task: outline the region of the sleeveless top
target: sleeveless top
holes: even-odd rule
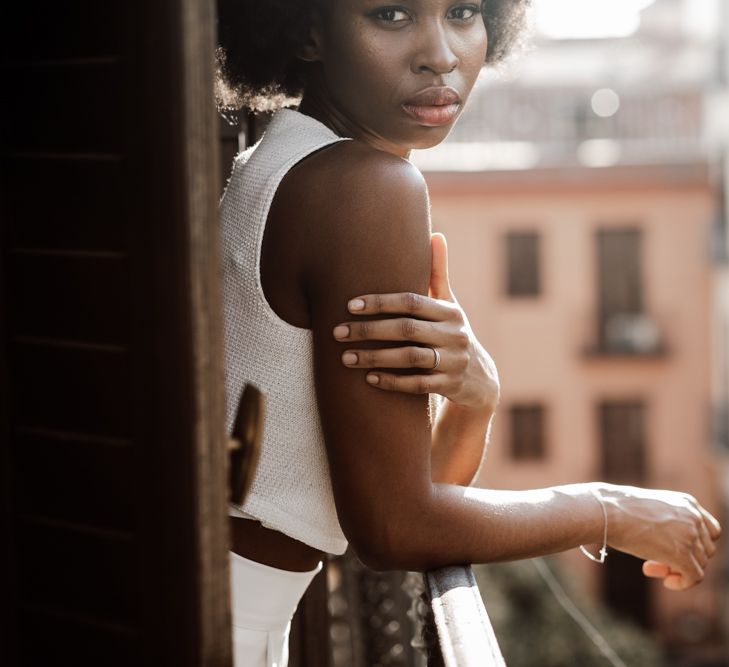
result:
[[[260,458],[250,491],[242,506],[230,505],[229,514],[257,519],[264,525],[325,552],[341,555],[348,545],[337,518],[314,386],[312,331],[292,325],[278,316],[266,300],[260,277],[260,258],[265,226],[271,204],[280,182],[292,167],[311,154],[333,143],[345,140],[317,120],[293,110],[283,109],[275,113],[260,142],[237,157],[220,205],[222,236],[226,418],[227,433],[231,433],[240,396],[245,382],[254,383],[266,396],[266,417]]]

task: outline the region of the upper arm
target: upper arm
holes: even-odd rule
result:
[[[317,172],[319,186],[302,207],[309,219],[308,259],[304,269],[313,334],[317,395],[338,514],[344,532],[359,552],[391,545],[399,530],[397,518],[408,514],[430,489],[430,436],[427,396],[381,391],[365,383],[366,371],[345,368],[340,357],[348,345],[335,341],[331,332],[336,324],[351,320],[346,307],[347,301],[358,294],[408,291],[427,294],[431,261],[429,216],[427,192],[422,176],[408,162],[373,152],[358,155],[359,147],[338,145],[339,155],[327,155],[333,168]]]

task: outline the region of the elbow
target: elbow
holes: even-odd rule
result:
[[[357,557],[368,569],[378,572],[399,571],[407,571],[424,572],[429,569],[426,559],[417,554],[408,552],[403,549],[385,547],[372,543],[365,543],[354,544],[352,546]]]
[[[415,516],[408,521],[391,516],[383,519],[366,528],[354,531],[347,536],[358,559],[369,569],[379,572],[394,571],[415,571],[424,572],[433,567],[433,555],[427,547],[428,541],[418,539],[419,530],[412,530],[418,526]]]
[[[405,566],[398,554],[375,543],[358,541],[360,542],[351,544],[357,557],[367,568],[376,572],[385,572],[397,570],[412,570],[413,568]]]

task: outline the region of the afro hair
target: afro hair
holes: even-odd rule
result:
[[[218,0],[219,20],[218,33],[216,97],[220,110],[231,111],[245,107],[253,111],[270,111],[280,107],[295,104],[302,92],[304,81],[303,73],[305,64],[295,55],[308,37],[308,26],[312,12],[329,0]],[[482,16],[489,35],[486,64],[500,63],[512,50],[522,34],[526,21],[526,11],[532,0],[482,0]]]

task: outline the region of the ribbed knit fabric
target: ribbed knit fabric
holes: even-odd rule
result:
[[[231,432],[240,395],[245,383],[250,381],[266,394],[266,417],[261,455],[252,486],[243,506],[231,505],[229,513],[258,519],[264,525],[328,553],[342,554],[348,544],[338,522],[315,393],[313,370],[312,331],[289,324],[276,314],[266,300],[260,280],[260,257],[265,225],[272,200],[281,181],[292,167],[313,152],[343,139],[319,122],[296,111],[284,109],[275,114],[260,142],[237,157],[221,205],[223,248],[223,279],[227,430]]]

